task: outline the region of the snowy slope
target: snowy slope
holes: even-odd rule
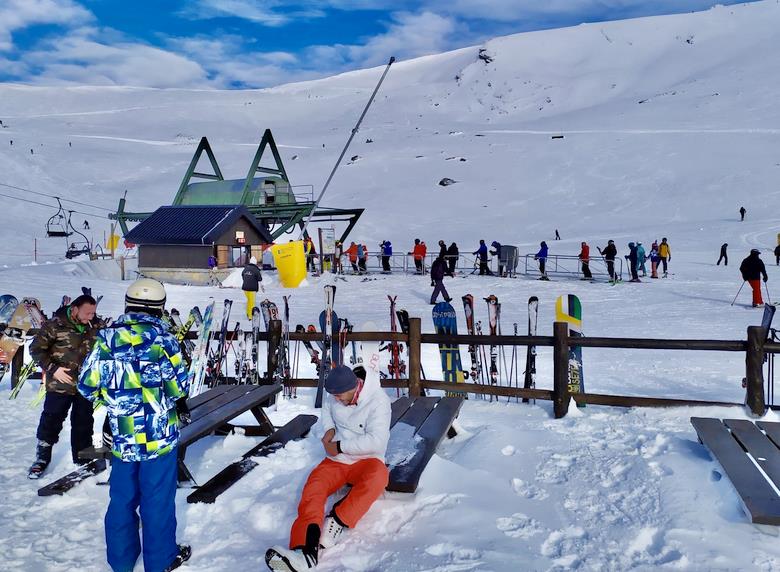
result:
[[[740,282],[736,267],[749,247],[773,248],[779,227],[776,93],[779,86],[780,4],[760,2],[699,13],[598,24],[499,38],[481,46],[395,64],[350,153],[362,159],[341,168],[325,202],[331,206],[360,205],[368,209],[353,234],[371,246],[388,237],[400,252],[418,235],[432,246],[441,237],[471,251],[479,238],[517,244],[531,252],[558,227],[565,240],[550,243],[553,253],[576,254],[582,239],[602,246],[613,237],[624,255],[627,241],[669,237],[672,247],[671,278],[615,287],[563,279],[547,283],[468,276],[446,281],[451,296],[475,295],[478,320],[488,320],[482,297],[495,293],[502,302],[503,331],[526,321],[525,306],[530,294],[540,297],[539,332],[550,335],[556,295],[575,292],[583,302],[585,335],[673,338],[741,339],[761,315],[745,307],[747,294],[730,307]],[[749,525],[731,485],[697,442],[689,416],[744,417],[742,408],[625,409],[589,407],[561,421],[553,421],[550,404],[491,403],[470,399],[461,412],[462,435],[443,444],[425,472],[417,495],[386,494],[344,542],[324,557],[321,569],[335,571],[693,570],[780,570],[777,528]],[[111,208],[128,188],[128,209],[145,210],[170,202],[201,134],[208,136],[226,176],[243,177],[263,129],[272,127],[293,183],[320,187],[382,70],[375,69],[266,90],[233,92],[99,88],[0,87],[0,181]],[[108,488],[87,483],[64,498],[40,499],[23,475],[32,457],[38,410],[27,406],[37,388],[32,384],[15,403],[0,399],[0,472],[6,485],[0,509],[0,558],[8,570],[104,570],[102,522]],[[262,569],[265,547],[285,541],[306,473],[323,455],[314,435],[266,459],[214,505],[188,506],[184,489],[178,496],[179,537],[195,547],[189,571]],[[586,388],[594,392],[741,402],[744,356],[730,353],[585,349]],[[124,288],[114,264],[61,263],[19,267],[49,213],[38,206],[3,200],[0,292],[38,296],[47,310],[86,283],[105,296],[100,311],[115,316],[121,312]],[[414,276],[391,276],[368,282],[352,277],[338,284],[336,310],[356,323],[388,324],[388,292],[431,332],[428,282]],[[208,437],[189,450],[190,467],[200,483],[252,446],[254,438]],[[315,323],[323,302],[322,279],[312,279],[292,294],[292,322]],[[169,304],[180,309],[230,296],[239,306],[244,298],[239,290],[168,286]],[[297,400],[282,401],[271,417],[277,425],[310,408],[312,393],[302,389]],[[46,482],[70,469],[65,429]],[[539,349],[538,387],[551,388],[551,351]],[[432,379],[440,369],[436,348],[424,347],[423,364]],[[714,266],[721,242],[730,243],[731,265]],[[266,274],[267,295],[279,304],[284,291]],[[769,286],[773,293],[780,271],[771,263]],[[445,175],[460,182],[444,189],[436,184]],[[55,257],[61,244],[49,242],[43,248]],[[749,209],[746,222],[738,222],[739,205]],[[493,61],[488,65],[478,57],[480,47]],[[105,221],[91,220],[98,236]]]

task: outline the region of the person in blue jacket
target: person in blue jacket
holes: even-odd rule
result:
[[[472,254],[477,255],[479,260],[479,275],[493,275],[492,271],[489,269],[487,255],[488,257],[488,249],[486,245],[484,240],[480,240],[478,250],[473,252]]]
[[[540,249],[535,256],[534,259],[539,261],[539,268],[541,275],[540,280],[549,280],[549,278],[546,274],[545,269],[546,264],[546,260],[548,256],[548,247],[545,241],[540,242]]]
[[[188,395],[189,384],[188,371],[177,340],[162,320],[167,295],[162,284],[153,279],[142,278],[130,285],[125,296],[125,312],[109,327],[102,329],[84,363],[78,380],[77,389],[89,401],[105,405],[112,437],[112,466],[109,484],[109,504],[104,521],[108,564],[114,572],[132,572],[139,555],[143,554],[144,569],[151,572],[168,572],[178,567],[191,556],[191,547],[176,543],[175,495],[177,491],[179,423],[177,403]]]
[[[382,269],[382,273],[390,274],[391,272],[390,260],[393,254],[391,242],[385,239],[380,245],[381,253]]]
[[[645,263],[647,258],[646,252],[641,242],[637,242],[637,272],[641,270],[643,278],[647,275]]]

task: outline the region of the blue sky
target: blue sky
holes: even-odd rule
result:
[[[477,44],[493,37],[532,30],[575,25],[581,23],[706,9],[715,4],[735,4],[730,0],[561,0],[353,0],[0,0],[0,82],[16,82],[43,85],[82,84],[229,89],[263,87],[325,76],[384,63],[392,54],[401,60]]]

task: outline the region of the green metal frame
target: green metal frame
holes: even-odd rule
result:
[[[339,240],[343,242],[352,230],[365,209],[341,209],[316,206],[315,202],[311,201],[271,205],[250,205],[250,190],[255,177],[258,172],[277,176],[289,186],[290,182],[270,129],[266,129],[250,166],[243,188],[241,202],[255,217],[259,222],[267,227],[281,225],[271,233],[274,240],[289,232],[296,226],[303,227],[304,221],[316,207],[312,220],[321,222],[328,221],[347,221],[348,225]],[[196,178],[219,181],[225,180],[207,138],[202,137],[184,176],[172,204],[178,206],[183,204],[191,179]],[[126,198],[121,198],[116,212],[108,216],[112,219],[117,220],[124,236],[129,232],[127,222],[140,222],[151,216],[152,212],[125,212]],[[213,174],[196,172],[197,164],[205,151],[213,169]],[[270,149],[277,168],[261,167],[260,163],[266,148]]]

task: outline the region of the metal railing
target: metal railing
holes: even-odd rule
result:
[[[582,275],[581,261],[577,255],[548,255],[546,259],[545,274],[550,275],[567,276]],[[602,277],[608,280],[610,279],[606,261],[602,256],[591,256],[589,260],[589,268],[593,277]],[[539,268],[539,261],[535,259],[535,254],[527,254],[523,256],[524,262],[524,267],[522,273],[527,276],[536,274],[541,275]],[[622,279],[623,271],[623,260],[617,257],[614,261],[614,272],[619,279]]]

